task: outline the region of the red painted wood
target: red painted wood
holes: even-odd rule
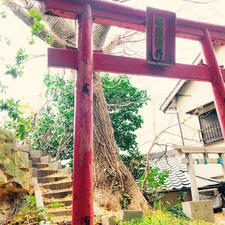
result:
[[[136,9],[113,3],[99,0],[73,0],[75,1],[67,0],[46,0],[46,13],[53,14],[61,17],[73,19],[77,17],[81,12],[81,5],[85,2],[89,2],[92,7],[93,11],[94,22],[96,23],[133,29],[144,32],[145,28],[146,15],[145,11]],[[190,20],[177,18],[176,29],[177,37],[180,37],[195,40],[200,40],[204,35],[203,29],[208,29],[210,33],[211,38],[219,44],[225,44],[225,26],[214,25],[212,24],[193,21]]]
[[[94,50],[94,71],[101,72],[124,73],[132,75],[154,76],[158,77],[171,78],[191,80],[202,81],[211,81],[210,72],[208,66],[201,66],[182,64],[177,64],[173,67],[167,67],[163,68],[159,66],[155,66],[147,64],[146,60],[134,58],[120,56],[116,56],[97,53]],[[50,48],[48,51],[48,65],[52,67],[64,68],[77,69],[78,65],[77,57],[78,51],[69,49],[59,49]],[[225,81],[225,70],[221,68],[221,73]]]
[[[205,35],[204,39],[201,40],[204,56],[210,70],[210,75],[214,97],[214,100],[216,108],[220,123],[223,134],[225,141],[225,91],[224,80],[218,64],[213,46],[210,35],[208,31],[209,30],[204,30]]]
[[[77,54],[78,56],[78,50],[66,49],[49,48],[48,51],[48,66],[53,67],[66,68],[73,69],[77,69],[78,67]]]
[[[129,74],[147,76],[151,76],[169,78],[205,81],[209,81],[209,72],[206,66],[198,66],[181,64],[177,64],[173,67],[170,66],[168,67],[157,66],[146,63],[146,60],[141,59],[118,56],[105,55],[97,54],[94,57],[94,71],[113,72],[111,73]]]
[[[72,225],[93,225],[93,153],[93,78],[92,74],[93,70],[93,62],[92,39],[92,17],[90,5],[87,4],[83,6],[83,12],[79,21],[79,30],[78,45],[79,49],[77,57],[78,66],[77,85],[76,89],[75,128],[74,151],[73,181],[73,192],[72,215]],[[67,59],[71,61],[70,57],[74,60],[70,54]]]

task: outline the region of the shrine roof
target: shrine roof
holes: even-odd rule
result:
[[[170,192],[171,191],[186,190],[191,188],[190,183],[189,176],[187,170],[187,166],[181,162],[184,155],[178,154],[177,151],[173,150],[168,150],[165,155],[165,152],[159,152],[151,153],[150,155],[151,161],[151,165],[153,168],[157,167],[161,169],[161,170],[165,170],[166,169],[171,171],[170,175],[166,182],[166,191]],[[222,166],[218,164],[208,164],[206,165],[195,165],[195,169],[196,177],[198,188],[202,189],[205,188],[209,187],[219,186],[220,182],[219,180],[213,179],[213,177],[219,177],[223,175]]]

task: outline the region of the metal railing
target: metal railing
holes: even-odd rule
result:
[[[216,123],[213,123],[201,129],[201,133],[203,142],[206,144],[211,143],[216,141],[224,139],[223,138],[223,136],[221,128],[219,122],[214,122]]]

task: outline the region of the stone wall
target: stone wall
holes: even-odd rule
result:
[[[16,206],[15,201],[13,197],[14,196],[10,196],[13,198],[9,199],[0,199],[0,223],[1,225],[1,221],[8,217],[8,216],[12,215],[15,210]]]
[[[20,146],[16,145],[13,134],[6,130],[0,129],[0,221],[7,217],[11,210],[13,210],[13,206],[14,200],[18,193],[26,193],[32,191],[31,180],[31,175],[29,165],[29,160],[28,153],[30,149],[26,146]]]

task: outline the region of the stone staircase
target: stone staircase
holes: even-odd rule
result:
[[[30,158],[32,166],[32,178],[34,186],[37,206],[44,206],[45,210],[49,213],[53,215],[52,220],[56,224],[72,224],[72,178],[71,180],[72,173],[70,168],[66,168],[62,169],[60,162],[56,162],[52,163],[50,156],[42,156],[42,152],[38,151],[30,151]]]
[[[52,162],[51,157],[49,156],[42,156],[42,151],[30,151],[30,166],[32,174],[32,180],[34,188],[37,207],[44,207],[48,213],[53,215],[51,224],[66,225],[72,224],[72,173],[71,168],[63,168],[62,170],[61,162]],[[94,214],[97,222],[99,220],[99,224],[106,225],[115,225],[118,218],[116,218],[114,214],[106,213],[106,211],[98,206],[94,200]],[[143,211],[127,210],[121,210],[119,216],[119,221],[129,221],[133,219],[142,218],[143,216]]]

